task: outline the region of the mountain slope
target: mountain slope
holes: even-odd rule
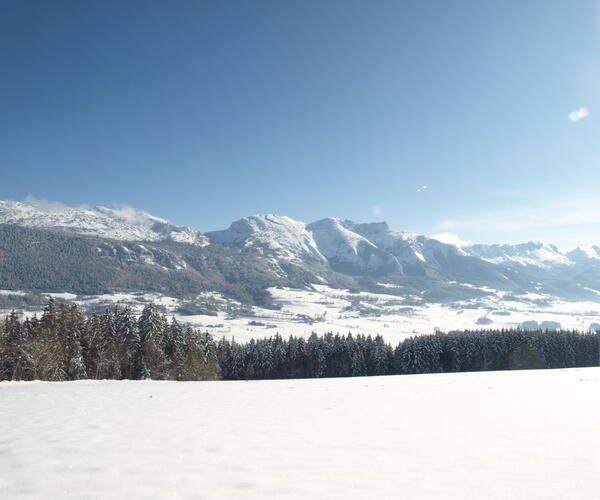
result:
[[[203,292],[214,291],[244,303],[268,305],[270,300],[267,288],[274,286],[303,287],[314,281],[313,277],[297,266],[289,265],[285,277],[275,271],[270,263],[251,252],[240,253],[232,249],[216,245],[200,246],[174,242],[129,242],[89,236],[84,236],[13,225],[0,225],[0,289],[45,292],[65,292],[84,295],[129,292],[156,292],[183,299],[191,298]]]
[[[348,229],[340,219],[328,218],[310,224],[305,227],[311,232],[319,250],[328,260],[332,267],[337,271],[349,274],[387,275],[402,274],[402,268],[395,257],[381,249],[366,238]]]

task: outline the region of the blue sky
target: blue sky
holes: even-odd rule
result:
[[[98,2],[6,0],[0,4],[0,174],[0,198],[22,200],[28,195],[72,205],[132,206],[205,231],[227,227],[232,220],[254,213],[280,213],[306,222],[333,215],[358,221],[387,220],[393,228],[430,234],[454,233],[464,240],[479,242],[546,240],[567,247],[582,243],[600,243],[600,208],[595,208],[600,178],[600,147],[598,121],[600,114],[600,4],[594,1],[369,1],[107,1]],[[573,123],[568,114],[586,106],[590,115]]]

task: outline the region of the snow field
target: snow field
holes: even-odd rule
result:
[[[215,338],[227,337],[242,341],[274,335],[308,337],[313,331],[320,335],[330,332],[345,334],[381,335],[394,345],[410,336],[433,333],[438,329],[444,331],[487,328],[517,328],[525,321],[557,321],[564,328],[585,331],[594,323],[600,323],[600,302],[567,302],[540,296],[549,302],[544,304],[528,301],[509,300],[500,294],[469,301],[447,304],[425,303],[407,306],[403,297],[365,292],[356,294],[322,285],[313,285],[314,291],[283,288],[269,288],[275,303],[281,306],[280,310],[253,308],[253,316],[229,318],[221,312],[218,316],[177,316],[178,320],[209,331]],[[362,312],[347,309],[353,299],[371,308],[372,312]],[[312,324],[302,321],[302,317],[316,319]],[[255,326],[248,323],[254,319],[265,326]],[[486,318],[490,323],[478,324],[479,318]]]
[[[424,375],[361,378],[232,382],[87,381],[54,383],[34,382],[0,383],[0,498],[128,498],[271,499],[532,499],[600,499],[600,423],[597,396],[600,392],[600,368]]]

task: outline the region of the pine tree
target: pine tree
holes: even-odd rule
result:
[[[65,361],[67,374],[70,380],[75,380],[82,379],[87,377],[80,340],[85,326],[85,320],[76,304],[71,305],[61,304],[59,311],[59,316],[60,334],[65,345],[66,360]]]
[[[351,369],[351,374],[354,378],[354,376],[366,376],[366,366],[364,356],[360,348],[357,347],[352,354]]]
[[[153,379],[161,379],[166,378],[166,373],[168,364],[166,356],[164,351],[165,345],[166,318],[159,313],[154,304],[149,304],[143,310],[138,322],[141,350],[139,364],[139,372],[142,379],[152,378]]]
[[[174,317],[173,317],[167,331],[165,345],[165,353],[169,363],[169,378],[177,380],[180,380],[182,376],[182,371],[185,359],[184,340],[184,334],[181,326]]]
[[[306,345],[306,353],[308,365],[306,375],[309,377],[323,377],[326,371],[326,360],[321,343],[314,331],[310,336]]]
[[[13,310],[5,319],[1,336],[2,339],[0,353],[0,380],[20,380],[24,378],[26,369],[23,348],[23,330],[17,313]]]

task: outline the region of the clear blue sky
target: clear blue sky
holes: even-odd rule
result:
[[[205,231],[226,227],[233,220],[249,214],[272,212],[307,221],[333,215],[359,221],[386,220],[396,229],[429,233],[449,232],[471,241],[551,240],[566,246],[577,243],[600,243],[600,204],[596,202],[600,178],[600,5],[594,1],[510,0],[500,1],[251,1],[88,1],[4,0],[0,5],[0,198],[22,200],[28,195],[72,205],[129,205]],[[584,106],[590,109],[589,117],[570,122],[567,114]]]

